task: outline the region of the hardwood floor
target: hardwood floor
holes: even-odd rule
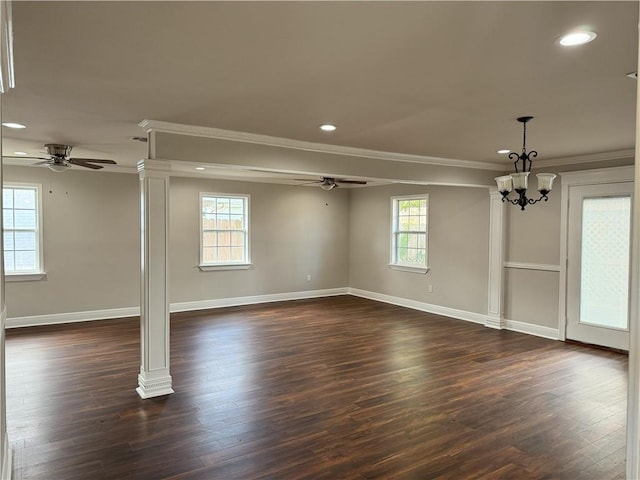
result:
[[[135,392],[139,362],[139,319],[125,319],[7,331],[7,401],[8,433],[14,452],[14,478],[47,480],[148,479],[281,479],[624,479],[627,361],[626,355],[504,331],[348,296],[171,315],[172,373],[176,394],[142,401]]]

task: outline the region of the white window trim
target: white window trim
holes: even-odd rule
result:
[[[390,269],[400,271],[412,273],[425,274],[430,271],[429,262],[429,206],[430,208],[429,194],[420,194],[400,196],[395,196],[391,197],[391,230],[390,235],[391,239],[390,244],[390,260],[389,265]],[[427,227],[426,232],[427,246],[425,252],[425,265],[422,266],[403,264],[396,261],[396,230],[397,218],[395,205],[397,201],[404,200],[411,200],[414,199],[426,199],[427,203]]]
[[[5,282],[26,282],[31,281],[46,280],[47,276],[46,272],[39,273],[5,273]]]
[[[200,192],[199,199],[199,210],[198,214],[199,228],[199,263],[198,268],[202,271],[244,270],[252,267],[250,252],[251,254],[250,209],[250,194],[239,194]],[[244,199],[246,203],[245,224],[246,231],[245,262],[233,263],[203,263],[203,228],[202,211],[203,197],[210,197],[212,196],[217,197],[240,198]]]
[[[42,184],[18,182],[4,182],[2,185],[3,188],[23,188],[27,187],[36,189],[37,193],[37,203],[36,216],[38,236],[37,240],[38,244],[38,268],[35,270],[30,270],[10,272],[5,272],[4,276],[6,282],[13,282],[34,281],[46,279],[46,273],[44,270],[44,251],[42,220],[43,213],[42,200]]]
[[[430,268],[428,267],[420,267],[410,266],[398,264],[391,264],[390,262],[389,266],[391,270],[413,273],[421,274],[425,274],[429,272]]]
[[[249,263],[235,264],[228,263],[230,264],[219,264],[215,265],[209,264],[201,264],[197,267],[202,271],[213,271],[236,270],[247,270],[253,267],[253,264]]]

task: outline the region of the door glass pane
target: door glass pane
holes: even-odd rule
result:
[[[584,198],[583,203],[581,267],[580,322],[605,327],[626,329],[628,325],[628,295],[630,235],[630,218],[631,200],[629,196],[614,197]]]

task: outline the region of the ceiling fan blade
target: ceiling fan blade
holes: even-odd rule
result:
[[[338,183],[350,184],[365,185],[368,183],[366,181],[356,180],[351,180],[335,179],[334,181]]]
[[[67,161],[71,164],[87,168],[94,169],[101,169],[104,167],[101,165],[95,165],[88,162],[83,159],[70,159]]]
[[[2,158],[13,159],[20,159],[39,160],[49,160],[48,158],[31,156],[16,156],[2,155]]]
[[[68,160],[72,163],[78,162],[84,162],[99,163],[116,165],[117,163],[116,161],[107,159],[103,159],[81,158],[72,158]]]
[[[49,164],[50,162],[50,160],[46,160],[42,161],[31,164],[31,166],[36,166]]]
[[[305,179],[292,179],[294,180],[302,183],[297,184],[298,186],[313,185],[317,185],[321,183],[321,181]]]

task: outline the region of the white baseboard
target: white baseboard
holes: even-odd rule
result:
[[[487,315],[475,313],[427,303],[417,301],[359,289],[349,288],[349,293],[352,295],[391,304],[431,313],[468,321],[485,325],[487,320]]]
[[[339,288],[239,297],[175,303],[170,305],[170,312],[179,312],[229,307],[283,301],[325,297],[350,294],[355,296],[467,321],[484,325],[493,328],[500,328],[500,325],[494,325],[486,314],[481,314],[403,298],[354,288],[343,287]],[[140,312],[139,307],[122,308],[21,317],[6,318],[6,328],[13,328],[43,325],[48,325],[138,316]],[[558,329],[511,320],[504,320],[503,324],[506,329],[555,340],[560,339]]]
[[[228,307],[282,301],[325,297],[329,296],[344,295],[348,293],[348,287],[339,288],[271,294],[252,296],[217,299],[198,301],[174,303],[170,305],[170,312],[179,312]],[[139,307],[120,308],[90,311],[7,318],[5,326],[11,328],[69,323],[139,316],[140,312]]]
[[[556,340],[560,340],[559,330],[556,328],[542,326],[506,319],[504,321],[506,329],[517,332],[524,333],[549,339]]]
[[[126,317],[139,316],[140,312],[139,307],[126,307],[121,308],[98,310],[79,312],[75,312],[19,317],[10,317],[6,319],[5,328],[11,328],[58,324],[110,319]]]
[[[499,329],[502,327],[487,315],[435,305],[373,292],[350,288],[348,293],[360,297],[392,304],[427,312],[472,322],[482,324],[490,328]],[[505,319],[501,322],[505,329],[518,332],[555,340],[559,340],[559,333],[557,329]]]
[[[342,295],[348,294],[348,287],[339,288],[305,291],[283,293],[241,297],[237,297],[187,302],[173,303],[170,307],[171,312],[179,312],[209,309],[256,304],[283,301],[306,299]]]

